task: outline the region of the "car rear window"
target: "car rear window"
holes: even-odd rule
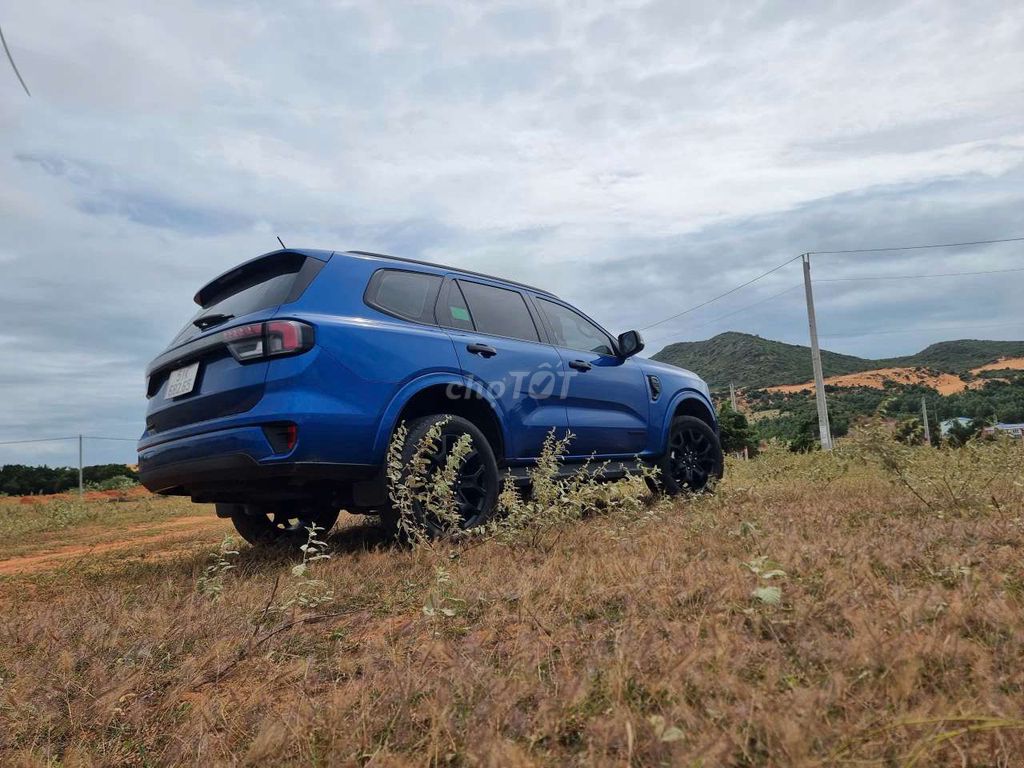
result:
[[[174,340],[174,344],[182,343],[202,332],[195,324],[201,318],[212,315],[223,315],[238,318],[248,314],[296,300],[323,266],[323,262],[297,254],[279,254],[242,265],[236,270],[228,273],[202,289],[198,295],[202,303],[202,309],[192,317]]]
[[[439,276],[426,273],[387,269],[381,269],[374,273],[368,285],[365,297],[366,303],[387,313],[418,322],[434,324],[434,305],[443,279]]]
[[[522,295],[516,291],[461,280],[458,281],[469,307],[476,330],[485,333],[530,341],[539,341],[538,332]]]

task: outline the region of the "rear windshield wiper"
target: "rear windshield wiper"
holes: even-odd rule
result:
[[[235,317],[233,314],[214,313],[205,315],[194,320],[193,324],[200,329],[204,330],[227,321]]]

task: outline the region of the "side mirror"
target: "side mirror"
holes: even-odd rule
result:
[[[640,333],[635,330],[631,330],[618,335],[618,346],[620,357],[627,358],[637,354],[644,349],[644,342]]]

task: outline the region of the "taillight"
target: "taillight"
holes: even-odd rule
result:
[[[232,355],[240,361],[255,359],[264,357],[265,346],[264,341],[264,323],[255,323],[224,330],[223,336]]]
[[[240,361],[247,361],[302,353],[312,348],[314,341],[314,327],[302,322],[293,320],[274,320],[261,323],[249,324],[228,329],[222,332],[223,338],[233,356]]]
[[[268,355],[290,354],[307,350],[312,346],[313,336],[313,330],[311,326],[292,320],[274,320],[264,324]]]

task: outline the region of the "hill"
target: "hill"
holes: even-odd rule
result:
[[[786,343],[738,332],[725,332],[705,341],[693,342],[679,342],[668,346],[653,356],[652,359],[690,369],[700,374],[713,389],[724,389],[731,382],[742,388],[757,388],[781,384],[801,383],[813,377],[809,347]],[[822,359],[827,376],[863,371],[875,366],[873,362],[859,357],[844,355],[822,350]]]
[[[740,332],[725,332],[705,341],[673,343],[651,357],[655,360],[697,371],[715,391],[727,388],[730,382],[741,388],[751,389],[779,385],[804,383],[813,377],[809,347],[776,341]],[[925,367],[948,373],[958,374],[1005,357],[1024,357],[1024,341],[957,340],[936,343],[913,355],[875,360],[822,350],[822,364],[826,376],[837,376],[882,368]]]
[[[914,355],[886,360],[872,361],[873,367],[926,367],[945,372],[958,373],[993,362],[1004,357],[1010,358],[1024,356],[1024,341],[953,340],[933,344]]]

